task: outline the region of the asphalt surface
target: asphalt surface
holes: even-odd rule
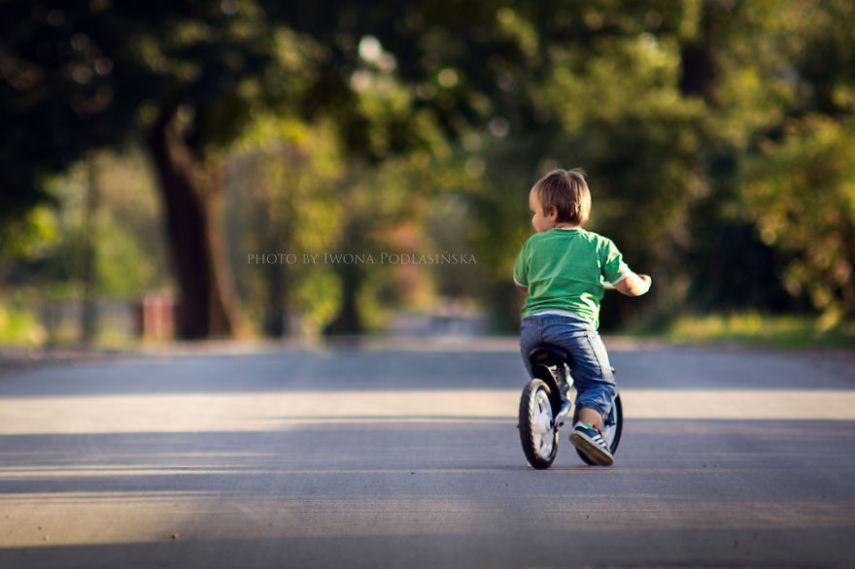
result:
[[[319,351],[265,349],[257,353],[172,353],[85,363],[64,362],[0,369],[0,564],[1,568],[86,567],[512,568],[640,567],[760,568],[855,567],[855,353],[793,353],[609,343],[626,413],[625,433],[613,468],[588,467],[579,460],[563,432],[556,463],[546,472],[527,467],[518,440],[515,417],[524,371],[510,340],[465,344],[422,343]]]

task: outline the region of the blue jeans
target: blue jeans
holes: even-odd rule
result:
[[[593,409],[598,412],[605,418],[609,415],[616,392],[614,377],[605,346],[593,323],[582,316],[548,315],[523,317],[521,324],[520,339],[520,349],[524,364],[531,377],[532,369],[528,356],[532,349],[541,344],[551,344],[564,349],[571,357],[569,364],[577,393],[576,407]]]

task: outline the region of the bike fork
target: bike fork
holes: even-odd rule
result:
[[[569,392],[573,381],[566,363],[562,366],[548,366],[548,369],[552,375],[558,387],[561,400],[561,407],[555,415],[553,420],[556,429],[563,427],[566,417],[572,412],[573,403],[568,397]]]

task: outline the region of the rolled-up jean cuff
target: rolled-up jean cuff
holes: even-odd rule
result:
[[[577,398],[576,404],[577,408],[586,408],[591,409],[599,413],[604,418],[611,412],[612,402],[616,394],[615,388],[613,384],[604,382],[590,382],[588,390],[583,394]]]

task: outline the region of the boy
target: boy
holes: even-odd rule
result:
[[[528,239],[516,260],[514,279],[516,286],[528,294],[522,313],[520,344],[522,358],[530,375],[532,371],[528,356],[532,349],[543,343],[557,345],[571,355],[571,371],[577,393],[578,420],[569,436],[572,444],[595,464],[606,466],[613,464],[613,457],[599,430],[604,417],[610,412],[615,391],[613,374],[605,347],[597,331],[599,320],[599,304],[604,292],[603,282],[611,283],[619,292],[629,296],[641,296],[650,289],[651,276],[637,274],[630,270],[612,240],[583,229],[591,209],[591,197],[582,170],[553,170],[539,180],[529,192],[529,205],[533,214],[532,223],[537,233]]]

